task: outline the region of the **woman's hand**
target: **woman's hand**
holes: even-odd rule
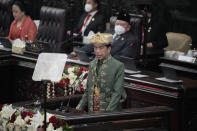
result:
[[[9,40],[11,43],[12,44],[13,44],[13,40],[9,39]]]

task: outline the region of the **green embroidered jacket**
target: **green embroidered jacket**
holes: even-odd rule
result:
[[[103,61],[103,62],[98,69],[98,60],[99,59],[96,59],[91,62],[90,61],[89,69],[87,85],[85,92],[76,109],[81,110],[83,110],[87,105],[88,107],[88,111],[91,112],[93,111],[93,102],[94,90],[95,86],[99,88],[100,94],[100,103],[99,108],[101,112],[104,111],[111,111],[120,110],[121,108],[121,104],[126,98],[127,97],[126,92],[123,85],[124,81],[124,64],[120,62],[113,58],[114,57],[109,56],[108,58]],[[96,75],[97,69],[98,73]]]

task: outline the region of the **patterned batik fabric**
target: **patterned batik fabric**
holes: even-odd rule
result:
[[[93,111],[99,111],[100,107],[99,109],[100,101],[100,93],[98,92],[100,92],[98,88],[96,86],[94,89],[94,98]]]

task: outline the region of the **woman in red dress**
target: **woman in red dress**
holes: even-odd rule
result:
[[[36,25],[32,19],[31,20],[30,16],[27,16],[25,12],[25,8],[23,4],[19,1],[15,1],[12,6],[12,10],[14,18],[14,20],[11,25],[9,34],[7,38],[11,40],[11,41],[16,39],[18,38],[22,40],[22,41],[26,41],[25,40],[26,35],[28,37],[28,41],[35,41],[36,39],[37,29]]]

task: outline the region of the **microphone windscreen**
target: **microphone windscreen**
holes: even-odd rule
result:
[[[81,76],[82,72],[81,70],[79,73],[78,71],[77,78],[79,78]]]

